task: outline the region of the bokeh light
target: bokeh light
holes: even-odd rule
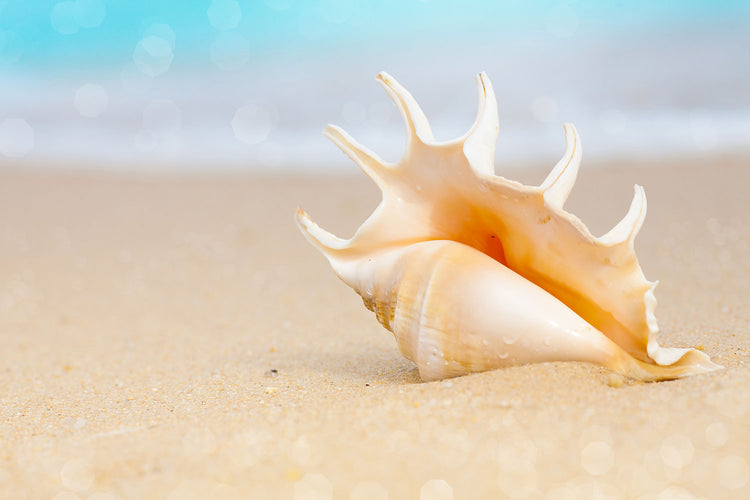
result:
[[[245,144],[252,145],[258,144],[266,140],[274,128],[278,120],[278,116],[275,110],[267,106],[251,103],[237,109],[231,122],[231,125],[236,138]]]
[[[229,438],[228,442],[223,448],[224,453],[230,464],[232,470],[240,472],[246,470],[256,464],[268,452],[265,448],[270,441],[269,434],[255,430],[250,430],[244,432],[238,433]]]
[[[142,127],[135,135],[134,143],[137,150],[142,153],[155,153],[158,158],[175,159],[180,152],[183,143],[180,134],[182,126],[182,111],[173,101],[164,99],[157,99],[149,102],[144,108],[143,112]]]
[[[66,462],[63,466],[60,472],[60,476],[63,486],[71,490],[78,492],[88,490],[94,482],[95,478],[92,465],[88,460],[80,459],[73,459]]]
[[[720,460],[717,465],[719,481],[722,486],[729,490],[738,490],[747,486],[750,479],[750,466],[745,458],[737,455],[732,454],[725,457]]]
[[[547,491],[544,498],[546,500],[579,500],[579,497],[576,491],[572,486],[566,484],[554,486]]]
[[[88,496],[87,496],[86,500],[119,500],[120,498],[116,493],[110,492],[97,491]],[[218,496],[214,498],[219,498]]]
[[[52,496],[52,500],[83,500],[80,496],[75,493],[71,491],[62,491],[58,493],[53,497]]]
[[[317,473],[307,473],[298,481],[294,485],[294,500],[331,500],[333,497],[333,488],[331,482],[325,475]]]
[[[538,484],[537,459],[538,449],[533,440],[518,438],[501,444],[498,451],[499,474],[497,479],[500,490],[509,498],[524,498],[533,496],[537,489]]]
[[[170,24],[160,23],[154,23],[143,31],[143,37],[155,36],[167,42],[172,50],[174,51],[176,44],[176,35]]]
[[[50,19],[52,27],[60,34],[65,35],[71,35],[76,33],[82,28],[95,28],[101,25],[105,18],[106,14],[106,8],[103,0],[77,0],[73,1],[65,1],[56,3],[53,7],[50,14]]]
[[[594,441],[587,444],[581,451],[581,464],[584,470],[589,474],[596,476],[604,475],[611,470],[614,465],[615,461],[614,453],[610,444],[602,441]]]
[[[688,490],[684,488],[677,486],[672,485],[662,490],[657,496],[657,500],[694,500],[695,496]]]
[[[0,154],[10,158],[21,158],[27,155],[31,151],[34,146],[34,132],[31,126],[24,119],[14,118],[10,118],[0,122]]]
[[[250,55],[250,46],[248,41],[242,34],[232,32],[218,34],[211,45],[211,59],[216,66],[223,70],[237,70],[243,67],[249,59]]]
[[[100,26],[104,20],[106,15],[106,8],[103,0],[76,0],[74,3],[74,18],[78,25],[83,28],[94,28]]]
[[[440,479],[431,479],[424,483],[420,490],[420,500],[453,500],[454,496],[453,489],[447,481]]]
[[[352,490],[349,497],[350,500],[389,500],[389,494],[385,487],[379,483],[374,481],[364,481],[356,484]]]
[[[292,445],[290,451],[290,458],[296,463],[301,466],[307,466],[311,463],[312,455],[312,450],[307,437],[303,435],[298,438]]]
[[[63,35],[70,35],[78,32],[79,26],[78,22],[76,20],[76,11],[75,2],[70,1],[56,3],[52,10],[50,16],[52,27],[59,33]]]
[[[673,434],[662,441],[660,448],[660,455],[665,465],[675,469],[681,469],[687,466],[692,460],[694,451],[694,447],[691,440],[687,436],[680,434]]]
[[[727,443],[729,439],[729,433],[726,425],[722,422],[717,421],[710,424],[706,427],[705,434],[706,440],[711,446],[720,447]]]
[[[76,91],[74,99],[74,105],[76,109],[81,116],[92,118],[98,117],[106,110],[109,100],[106,90],[100,85],[88,83],[82,86]]]
[[[237,27],[241,19],[242,15],[241,7],[237,1],[233,0],[213,0],[208,8],[207,13],[210,24],[215,28],[221,30],[230,30]]]
[[[172,48],[170,42],[158,36],[152,35],[148,35],[139,41],[133,54],[133,60],[140,71],[149,76],[154,77],[164,73],[168,71],[173,60]]]

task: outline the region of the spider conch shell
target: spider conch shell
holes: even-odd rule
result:
[[[413,97],[389,75],[381,72],[376,78],[397,105],[406,123],[407,143],[405,153],[397,164],[388,164],[356,142],[340,128],[329,125],[324,133],[367,173],[383,192],[382,202],[349,240],[340,239],[314,224],[300,208],[296,220],[306,238],[325,255],[339,277],[361,295],[366,306],[375,313],[380,323],[393,333],[403,356],[416,363],[422,380],[435,380],[513,365],[549,361],[584,361],[598,364],[618,373],[644,381],[671,379],[721,368],[698,350],[660,347],[656,340],[654,283],[645,279],[636,257],[632,243],[647,213],[644,189],[638,185],[628,213],[609,233],[596,238],[578,218],[562,209],[575,180],[581,157],[580,141],[574,126],[565,124],[566,153],[540,186],[527,186],[495,175],[493,162],[498,131],[497,103],[487,75],[478,74],[479,112],[473,127],[463,137],[447,142],[436,142],[426,118]]]

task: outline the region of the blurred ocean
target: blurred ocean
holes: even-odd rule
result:
[[[471,2],[399,0],[276,0],[256,1],[96,0],[54,1],[0,0],[0,166],[27,162],[54,168],[163,171],[248,170],[286,171],[290,169],[351,171],[351,162],[320,134],[327,123],[336,123],[387,160],[396,161],[404,148],[403,128],[396,109],[373,78],[381,69],[389,72],[413,93],[424,109],[439,140],[464,134],[476,115],[475,73],[486,70],[495,88],[501,119],[497,169],[541,161],[552,166],[564,149],[562,123],[573,122],[581,135],[585,161],[591,165],[613,157],[675,157],[729,151],[750,152],[750,0],[680,1],[479,1]]]

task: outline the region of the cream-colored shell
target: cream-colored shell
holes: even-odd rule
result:
[[[296,218],[305,236],[325,255],[340,278],[355,289],[384,326],[393,332],[402,353],[417,364],[422,379],[433,380],[512,365],[555,360],[589,361],[641,380],[669,379],[719,368],[701,351],[660,347],[656,340],[654,283],[645,280],[632,245],[647,212],[644,190],[638,185],[627,215],[606,235],[596,238],[579,219],[562,208],[575,181],[581,157],[580,141],[574,126],[565,124],[566,153],[539,187],[525,185],[494,175],[494,156],[498,130],[497,103],[489,80],[483,72],[477,78],[480,99],[478,116],[469,133],[450,142],[436,142],[425,116],[411,95],[390,76],[382,72],[376,77],[397,105],[406,122],[407,146],[403,158],[395,164],[387,164],[336,126],[329,126],[324,133],[371,177],[383,191],[383,201],[349,241],[337,238],[314,224],[301,209]]]

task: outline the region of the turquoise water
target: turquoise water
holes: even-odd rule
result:
[[[473,2],[400,0],[360,1],[328,1],[274,0],[270,1],[238,1],[239,17],[232,8],[217,9],[217,16],[237,20],[236,26],[229,28],[242,34],[255,52],[272,53],[276,50],[311,50],[344,44],[381,44],[389,48],[401,42],[434,43],[480,38],[487,40],[544,36],[551,18],[559,14],[563,21],[568,10],[574,12],[579,35],[633,30],[639,34],[650,31],[721,23],[750,17],[750,3],[746,0],[620,1],[592,0],[571,2],[477,1]],[[205,45],[210,44],[217,30],[210,22],[207,11],[212,2],[122,0],[116,1],[88,0],[77,10],[95,26],[59,31],[53,22],[55,6],[66,2],[3,0],[0,4],[0,28],[4,33],[5,43],[0,51],[22,67],[63,66],[70,63],[107,66],[128,59],[144,31],[153,23],[165,23],[172,28],[179,43],[174,56],[197,66],[207,62]]]
[[[472,78],[477,71],[487,70],[498,95],[502,119],[498,161],[552,160],[561,148],[561,123],[576,122],[587,150],[595,156],[673,154],[750,148],[750,1],[477,1],[264,1],[207,0],[202,2],[99,0],[52,1],[0,0],[0,159],[74,161],[95,168],[231,168],[340,168],[347,162],[318,135],[326,122],[337,122],[391,160],[397,158],[403,141],[397,115],[371,78],[386,69],[412,90],[433,122],[437,137],[450,138],[469,126],[476,106]]]

